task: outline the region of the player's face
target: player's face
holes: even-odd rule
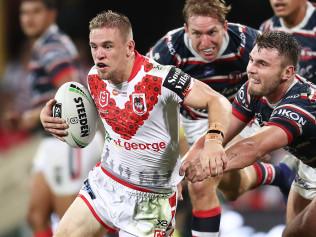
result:
[[[39,1],[25,1],[21,3],[20,10],[20,21],[21,27],[23,31],[28,37],[33,38],[37,38],[39,37],[46,31],[50,24],[54,22],[55,18],[55,11],[47,9],[43,3]]]
[[[216,18],[211,17],[207,16],[190,16],[186,25],[185,23],[185,29],[188,35],[191,40],[193,49],[204,59],[210,61],[214,60],[218,55],[220,49],[223,42],[225,32],[227,31],[227,23],[222,23]]]
[[[294,17],[302,5],[303,7],[306,2],[306,0],[270,0],[270,3],[275,15],[279,17],[289,17],[293,16]]]
[[[282,64],[283,57],[279,55],[278,51],[276,49],[272,49],[262,48],[258,49],[257,44],[251,52],[249,58],[249,62],[247,68],[247,73],[249,81],[249,93],[253,95],[264,96],[273,99],[278,97],[279,92],[278,88],[282,80],[282,75],[284,68]]]
[[[102,79],[113,80],[114,82],[119,80],[126,75],[126,65],[128,65],[128,57],[133,50],[130,46],[132,40],[127,41],[123,38],[121,33],[118,28],[109,28],[104,27],[91,30],[89,35],[91,52],[98,74]]]

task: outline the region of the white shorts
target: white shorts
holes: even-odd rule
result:
[[[88,175],[88,172],[94,167],[96,163],[100,161],[104,141],[100,132],[97,132],[91,143],[86,148],[72,148],[65,143],[53,137],[44,138],[40,144],[33,163],[33,172],[42,172],[51,190],[57,195],[70,195],[78,193],[84,181]]]
[[[194,120],[188,119],[183,116],[181,116],[181,125],[183,128],[189,145],[192,145],[196,140],[207,132],[209,126],[208,119],[204,119]],[[253,122],[248,125],[241,131],[239,135],[242,137],[247,137],[255,133],[260,127],[256,122]]]
[[[207,132],[209,126],[208,119],[204,119],[194,120],[188,119],[183,116],[181,116],[181,126],[183,127],[188,144],[191,146],[196,140]]]
[[[88,206],[95,218],[110,232],[114,232],[118,231],[120,236],[136,236],[165,237],[169,236],[173,233],[175,224],[175,215],[177,203],[177,195],[175,191],[168,194],[157,194],[130,184],[116,178],[98,165],[89,173],[88,179],[84,183],[79,195]]]
[[[299,163],[298,171],[294,181],[292,185],[293,186],[292,188],[303,197],[310,200],[314,199],[316,196],[316,169],[304,164],[301,160]]]

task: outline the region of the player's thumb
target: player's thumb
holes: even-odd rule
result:
[[[189,165],[189,162],[186,162],[183,158],[182,163],[179,170],[179,174],[180,176],[184,176],[187,169]]]

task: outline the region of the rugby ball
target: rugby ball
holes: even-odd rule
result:
[[[82,148],[87,146],[91,142],[94,137],[96,131],[97,121],[97,113],[95,105],[93,101],[87,88],[86,88],[81,84],[77,82],[66,82],[60,87],[58,89],[55,95],[56,104],[53,107],[53,116],[63,118],[69,126],[68,130],[68,135],[64,137],[66,143],[73,147],[78,147]]]

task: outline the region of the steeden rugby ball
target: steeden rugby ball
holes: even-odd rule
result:
[[[87,88],[86,88],[81,84],[77,82],[67,82],[60,87],[57,91],[55,97],[57,102],[53,108],[53,117],[59,117],[65,119],[70,128],[67,129],[68,135],[64,137],[67,143],[68,144],[73,147],[78,147],[82,148],[87,146],[92,140],[94,136],[96,131],[97,119],[97,113],[95,105],[93,101]]]

